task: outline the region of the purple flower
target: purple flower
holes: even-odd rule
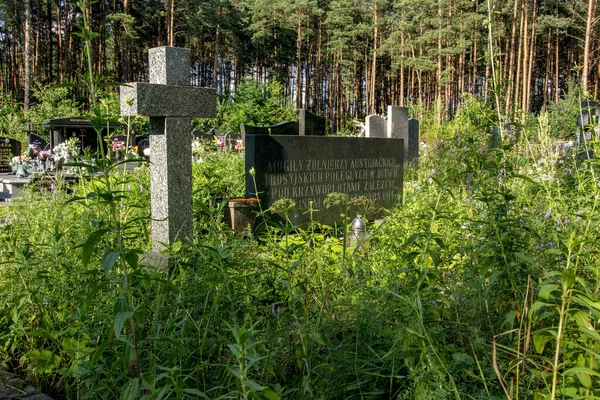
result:
[[[543,218],[545,220],[549,218],[552,214],[552,211],[550,210],[548,210]]]

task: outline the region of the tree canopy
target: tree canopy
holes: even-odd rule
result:
[[[93,3],[89,14],[96,34],[93,49],[97,73],[114,82],[143,81],[147,79],[147,49],[155,46],[170,45],[191,48],[193,84],[216,87],[220,93],[231,92],[248,77],[262,83],[277,81],[282,85],[284,95],[293,100],[296,106],[327,114],[332,124],[371,113],[383,113],[386,105],[417,103],[427,107],[436,106],[442,119],[455,109],[463,92],[488,99],[493,90],[504,99],[501,106],[506,114],[539,110],[562,95],[570,78],[578,79],[585,90],[597,98],[600,93],[600,13],[595,0],[365,0],[100,0]],[[46,84],[76,81],[83,67],[83,40],[75,34],[83,19],[74,0],[0,0],[0,92],[13,94],[17,101],[24,103],[34,82]],[[496,83],[492,84],[492,72],[496,70]]]

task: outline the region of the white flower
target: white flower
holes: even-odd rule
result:
[[[150,156],[150,148],[146,148],[143,150],[143,154],[146,156]]]

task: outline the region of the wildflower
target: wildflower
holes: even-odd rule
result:
[[[548,210],[543,218],[545,220],[549,218],[552,214],[552,211],[550,210]]]

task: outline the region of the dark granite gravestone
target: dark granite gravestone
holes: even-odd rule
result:
[[[33,147],[35,151],[38,151],[47,150],[48,146],[48,143],[43,139],[36,135],[29,133],[28,136],[28,144]]]
[[[61,118],[57,119],[45,120],[42,126],[51,130],[50,139],[51,147],[53,148],[60,143],[64,142],[71,138],[79,138],[78,147],[81,149],[89,148],[90,152],[94,153],[100,150],[98,142],[98,136],[95,130],[89,121],[84,118]],[[114,133],[122,128],[122,124],[111,122],[108,127],[110,132],[107,132],[106,125],[103,128],[101,134],[103,138],[110,133]],[[108,150],[106,144],[107,143],[103,143],[105,151]]]
[[[326,118],[317,115],[305,109],[300,109],[298,113],[298,125],[299,135],[304,136],[326,136]]]
[[[296,136],[299,135],[299,125],[297,121],[286,121],[273,125],[260,127],[243,124],[241,124],[241,129],[242,135],[264,134],[265,135],[292,135]]]
[[[408,158],[404,162],[409,163],[418,158],[419,154],[419,144],[420,146],[419,137],[419,122],[417,119],[409,118],[408,123]]]
[[[21,144],[19,141],[9,138],[0,138],[0,172],[12,172],[12,167],[10,164],[12,156],[17,156],[21,154]]]
[[[225,134],[224,150],[231,152],[240,152],[243,146],[242,136],[240,134],[236,134],[231,132],[229,132]]]
[[[376,206],[390,209],[397,201],[402,192],[404,143],[403,139],[339,137],[298,136],[248,135],[245,142],[246,176],[246,197],[256,197],[257,192],[264,210],[269,207],[277,200],[287,198],[294,200],[299,210],[293,213],[291,219],[294,224],[304,224],[308,217],[304,212],[311,207],[320,210],[314,214],[314,219],[329,225],[341,221],[340,210],[335,207],[327,209],[324,202],[329,193],[345,193],[351,198],[365,196],[375,201]],[[254,177],[249,173],[252,168],[255,173]]]

